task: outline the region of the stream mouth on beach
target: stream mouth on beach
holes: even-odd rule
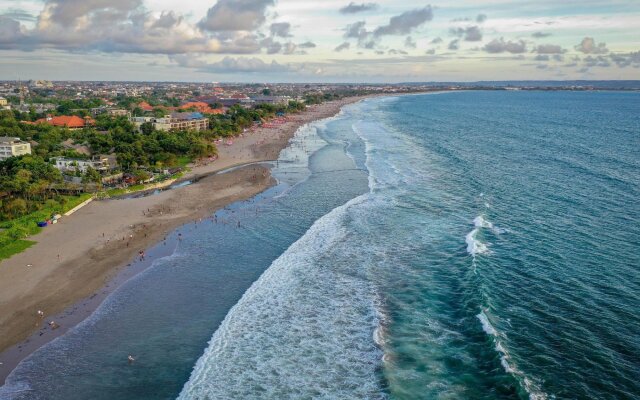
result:
[[[145,190],[135,193],[118,196],[113,199],[120,200],[140,198],[156,195],[169,191],[189,186],[196,183],[201,180],[211,176],[227,174],[240,169],[251,166],[257,166],[272,167],[277,164],[278,161],[268,162],[270,161],[258,161],[254,162],[249,162],[236,165],[217,171],[200,175],[184,180],[180,180],[168,186],[161,188]]]

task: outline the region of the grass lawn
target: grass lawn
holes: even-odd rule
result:
[[[7,245],[0,247],[0,260],[7,259],[14,255],[19,253],[23,251],[32,246],[36,242],[25,240],[17,240]]]
[[[182,156],[177,158],[177,166],[180,167],[185,167],[193,161],[193,160],[191,157],[187,156]]]
[[[63,205],[59,204],[44,207],[40,210],[12,220],[0,222],[0,260],[11,257],[13,255],[23,251],[35,243],[24,239],[40,232],[41,228],[37,226],[37,222],[47,220],[54,214],[62,214],[77,206],[91,197],[91,194],[84,194],[79,196],[64,196],[67,202]],[[53,229],[49,227],[45,229]]]

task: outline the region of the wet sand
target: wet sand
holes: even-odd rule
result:
[[[38,242],[26,251],[0,263],[0,367],[0,383],[20,361],[43,345],[64,333],[87,317],[97,308],[107,295],[128,279],[147,268],[154,258],[165,256],[166,249],[159,246],[148,249],[165,238],[167,234],[188,222],[209,216],[225,205],[253,197],[275,183],[266,165],[251,165],[220,174],[214,173],[235,166],[276,159],[298,128],[307,123],[337,114],[342,106],[359,100],[358,97],[311,107],[304,112],[289,117],[289,121],[274,128],[260,128],[233,140],[233,145],[219,144],[219,159],[205,165],[194,166],[181,180],[199,179],[197,183],[144,197],[95,201],[30,239]],[[145,251],[145,262],[136,261],[140,251]],[[47,323],[54,320],[57,326],[54,330]],[[38,310],[44,311],[44,318],[37,315]]]

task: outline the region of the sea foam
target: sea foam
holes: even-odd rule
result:
[[[482,310],[477,316],[481,323],[483,331],[489,335],[492,339],[496,350],[500,356],[501,364],[506,372],[510,374],[520,382],[529,395],[530,400],[545,400],[549,398],[547,394],[543,392],[535,380],[529,377],[522,372],[515,363],[504,343],[507,336],[497,330],[491,322],[487,314],[488,310]]]
[[[365,202],[368,195],[363,195],[332,211],[315,222],[306,234],[281,255],[252,286],[232,309],[213,336],[207,349],[194,368],[191,378],[182,391],[179,399],[208,398],[274,398],[333,397],[383,398],[374,375],[383,355],[372,339],[379,324],[373,307],[374,295],[369,284],[358,271],[359,266],[352,262],[353,254],[348,253],[349,246],[341,246],[346,234],[343,222],[349,208]]]

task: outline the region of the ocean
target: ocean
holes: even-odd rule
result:
[[[175,251],[113,293],[88,320],[23,361],[0,390],[0,399],[640,399],[640,127],[640,94],[617,92],[563,92],[463,91],[434,94],[370,99],[345,107],[338,116],[303,127],[273,169],[279,184],[251,200],[233,204],[206,221],[186,225],[173,233]],[[128,353],[137,358],[130,366],[126,360]]]

